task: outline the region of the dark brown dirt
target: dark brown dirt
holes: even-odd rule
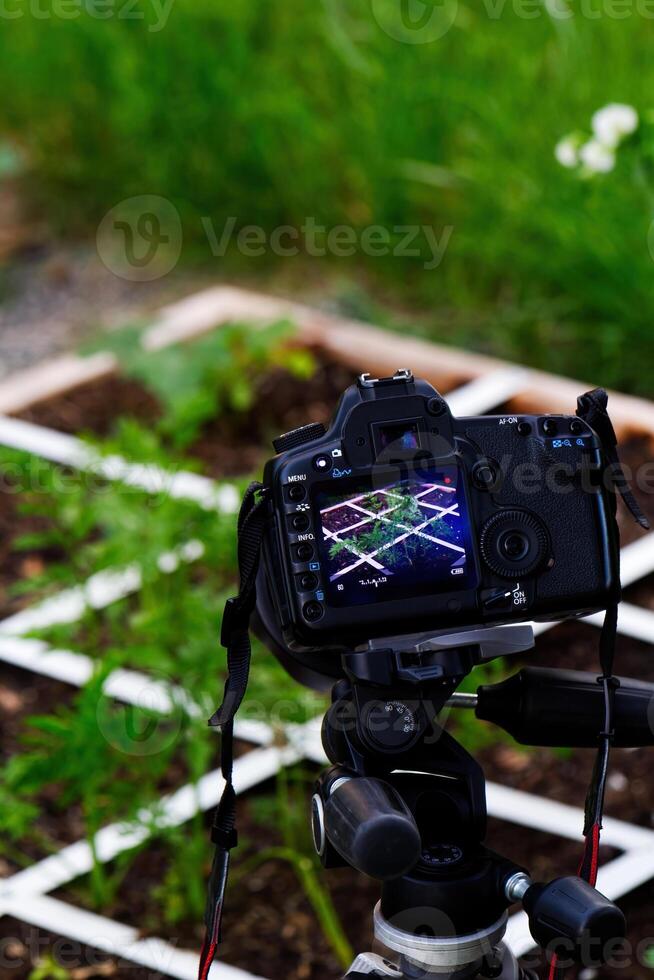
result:
[[[26,721],[30,716],[53,713],[60,706],[70,704],[76,689],[70,686],[47,677],[0,662],[0,710],[2,718],[2,738],[0,742],[0,764],[3,764],[22,749],[21,737],[24,732]]]
[[[90,434],[100,438],[110,435],[117,417],[126,416],[138,419],[145,424],[155,421],[161,412],[155,398],[139,382],[113,375],[107,378],[80,385],[70,391],[44,401],[17,414],[17,418],[42,426],[52,428],[71,435]]]
[[[355,380],[353,371],[325,358],[324,354],[315,351],[318,369],[310,381],[302,380],[282,370],[272,371],[258,382],[254,408],[239,415],[225,413],[205,426],[199,438],[189,450],[190,456],[201,461],[203,471],[214,478],[239,475],[259,469],[265,460],[274,454],[272,439],[282,433],[312,422],[328,424],[340,395]]]
[[[0,621],[24,607],[28,601],[25,595],[14,595],[11,587],[19,581],[24,581],[39,575],[44,571],[45,564],[62,559],[62,554],[55,548],[33,548],[26,550],[17,550],[18,539],[24,535],[43,532],[47,527],[47,522],[41,518],[21,512],[21,498],[3,478],[3,484],[0,490]]]
[[[2,737],[0,741],[0,765],[4,765],[11,758],[26,749],[22,741],[29,716],[53,713],[60,705],[70,705],[76,690],[68,685],[0,662],[0,716],[2,720]],[[38,860],[85,835],[80,807],[72,806],[63,811],[57,806],[57,794],[55,788],[48,788],[40,796],[38,802],[40,810],[36,836],[17,845],[0,841],[0,878],[10,875],[28,863]]]
[[[190,457],[201,462],[203,471],[214,477],[236,476],[255,470],[272,451],[270,440],[280,433],[313,421],[328,421],[343,390],[353,382],[355,373],[316,350],[317,371],[310,381],[303,380],[282,369],[272,371],[262,377],[256,385],[255,409],[239,414],[227,412],[205,426],[199,437],[187,452]],[[18,418],[71,434],[83,433],[99,437],[111,436],[117,417],[131,417],[146,425],[154,424],[162,413],[155,397],[136,381],[112,375],[40,403],[18,414]]]
[[[43,960],[59,963],[68,971],[69,980],[100,980],[104,978],[111,980],[159,980],[164,974],[126,962],[119,962],[92,948],[78,942],[49,933],[9,917],[1,917],[0,922],[0,977],[4,980],[27,980],[37,965],[43,966]]]

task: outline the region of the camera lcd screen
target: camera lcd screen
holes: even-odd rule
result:
[[[321,485],[315,494],[324,588],[329,604],[338,607],[358,605],[473,588],[477,583],[465,497],[458,469],[453,466],[398,477],[397,471],[384,480],[377,474],[364,480],[339,480],[337,484]]]

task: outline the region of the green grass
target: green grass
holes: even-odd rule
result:
[[[646,243],[653,210],[650,189],[638,176],[633,152],[622,154],[614,174],[584,182],[555,163],[552,148],[563,133],[587,126],[592,112],[607,101],[627,101],[646,114],[654,81],[654,23],[630,8],[624,20],[608,16],[602,0],[587,0],[593,19],[578,12],[569,21],[550,17],[552,3],[525,7],[534,17],[518,17],[515,4],[460,0],[455,24],[443,38],[430,44],[400,44],[380,28],[372,10],[387,12],[396,0],[332,0],[265,5],[251,0],[176,0],[164,28],[154,31],[155,19],[38,19],[28,16],[6,22],[0,48],[0,83],[13,95],[0,106],[0,130],[26,148],[30,197],[61,232],[91,236],[106,210],[130,195],[160,194],[172,200],[182,216],[187,261],[212,262],[200,218],[209,215],[218,230],[232,214],[240,226],[258,224],[268,231],[285,222],[299,227],[307,215],[326,225],[431,225],[439,237],[447,225],[454,229],[440,267],[425,271],[423,257],[313,259],[318,270],[365,283],[378,302],[390,301],[415,311],[424,331],[436,339],[483,349],[559,371],[649,394],[654,392],[649,336],[654,307],[654,266]],[[266,266],[302,260],[213,260],[218,274],[245,268],[250,276]]]

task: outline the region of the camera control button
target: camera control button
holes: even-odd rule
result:
[[[583,422],[579,419],[573,419],[570,423],[570,432],[575,435],[578,435],[586,431]]]
[[[307,543],[303,543],[298,545],[296,549],[296,556],[297,560],[302,561],[309,561],[313,556],[314,550],[311,544]]]
[[[303,426],[282,435],[273,440],[273,446],[277,454],[282,453],[322,437],[326,431],[325,426],[321,423],[311,423],[311,424]]]
[[[330,456],[326,454],[322,454],[315,457],[313,461],[313,466],[316,471],[321,472],[328,472],[331,468],[332,464],[332,460]]]
[[[295,577],[296,579],[299,590],[303,592],[313,592],[316,588],[318,584],[317,576],[312,572],[304,572]]]
[[[314,622],[320,619],[323,615],[324,609],[320,602],[313,600],[306,603],[303,608],[303,613],[306,620],[310,622]]]
[[[486,459],[478,461],[473,467],[472,472],[473,484],[479,489],[488,491],[494,488],[498,479],[498,466],[491,460]]]
[[[290,501],[295,502],[300,502],[304,500],[306,496],[306,487],[301,483],[292,483],[287,489],[287,496]]]
[[[558,430],[558,426],[556,420],[549,418],[544,421],[543,426],[543,432],[549,436],[553,436],[557,434]]]
[[[308,515],[305,513],[299,513],[289,517],[289,526],[292,531],[299,533],[307,531],[310,526],[310,521]]]
[[[439,397],[432,397],[427,404],[427,410],[431,415],[438,416],[445,414],[447,410],[447,406],[444,400]]]
[[[549,537],[547,529],[541,520],[530,512],[516,509],[498,511],[487,520],[482,529],[480,539],[480,548],[482,557],[486,565],[498,576],[515,580],[534,573],[547,562],[549,549]]]
[[[519,435],[524,436],[528,436],[532,431],[532,427],[530,423],[524,420],[523,420],[518,423],[517,430]]]

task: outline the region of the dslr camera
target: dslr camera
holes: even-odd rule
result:
[[[275,439],[276,456],[265,467],[264,482],[271,505],[257,587],[258,620],[279,651],[329,674],[329,656],[375,638],[533,620],[553,620],[597,612],[619,598],[618,550],[613,493],[604,483],[606,462],[599,437],[582,418],[555,415],[502,415],[454,418],[447,403],[430,384],[401,369],[392,377],[376,379],[364,374],[342,396],[331,425],[310,424]]]

